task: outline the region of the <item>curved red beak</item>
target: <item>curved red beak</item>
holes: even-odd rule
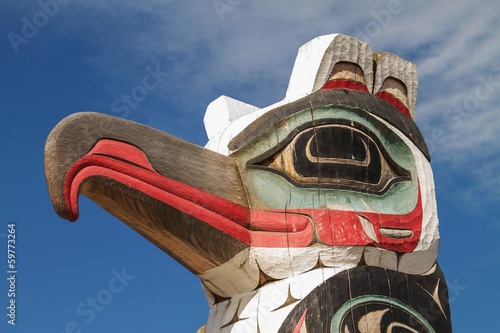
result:
[[[56,211],[62,217],[74,222],[78,217],[78,195],[83,194],[134,229],[195,273],[200,273],[223,263],[248,246],[249,241],[246,226],[249,216],[244,189],[236,165],[232,159],[184,141],[170,135],[130,121],[97,113],[78,113],[65,118],[53,130],[48,137],[45,149],[45,171],[50,197]]]
[[[64,218],[74,222],[78,217],[78,195],[82,194],[88,197],[110,213],[124,222],[196,274],[206,271],[225,262],[244,249],[250,246],[270,246],[281,247],[310,245],[313,238],[313,226],[308,216],[284,212],[252,211],[248,208],[246,195],[236,163],[232,158],[216,153],[140,124],[97,113],[79,113],[67,117],[56,126],[49,136],[45,148],[45,168],[50,197],[57,213]]]
[[[137,123],[101,114],[88,112],[74,114],[61,121],[49,135],[45,149],[45,170],[50,197],[56,211],[63,218],[74,221],[78,218],[78,195],[83,194],[135,230],[196,274],[202,273],[227,261],[248,247],[305,247],[318,242],[333,246],[376,246],[400,252],[412,252],[420,236],[419,220],[421,216],[421,204],[420,197],[414,210],[404,217],[365,212],[331,211],[323,208],[309,209],[260,210],[248,205],[248,198],[237,163],[233,157],[222,155]]]

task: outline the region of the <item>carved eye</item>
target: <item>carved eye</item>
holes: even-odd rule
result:
[[[339,123],[331,123],[305,128],[280,144],[277,149],[262,155],[249,162],[249,166],[255,168],[264,168],[281,175],[297,186],[304,187],[326,187],[346,189],[379,194],[383,194],[393,183],[412,179],[409,171],[396,164],[386,151],[378,138],[369,130],[360,124],[351,122],[347,124]]]

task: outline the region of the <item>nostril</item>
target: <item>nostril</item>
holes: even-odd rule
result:
[[[409,229],[386,228],[380,228],[380,233],[384,236],[392,238],[399,239],[411,238],[413,235],[413,231]]]

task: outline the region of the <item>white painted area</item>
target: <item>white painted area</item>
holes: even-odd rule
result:
[[[232,122],[226,127],[210,138],[205,147],[206,148],[214,151],[224,155],[228,155],[231,153],[227,146],[228,144],[233,138],[250,124],[261,116],[266,112],[270,110],[278,104],[274,104],[274,105],[254,112],[241,117]],[[215,118],[213,122],[218,122]],[[225,122],[222,119],[221,122]],[[207,134],[209,131],[207,128]]]
[[[411,150],[415,160],[422,200],[423,214],[422,234],[414,252],[401,255],[399,259],[394,251],[370,247],[333,247],[320,244],[315,244],[306,248],[250,248],[241,252],[227,262],[200,275],[210,308],[206,332],[276,332],[293,307],[316,287],[335,274],[358,265],[364,253],[365,262],[369,265],[386,268],[409,274],[424,274],[435,265],[439,243],[438,220],[433,177],[430,164],[420,150],[396,128],[379,117],[375,117],[400,137]],[[379,59],[380,70],[373,76],[373,55],[370,47],[365,43],[348,36],[335,34],[319,37],[303,45],[299,50],[285,99],[263,109],[222,96],[208,106],[204,121],[209,139],[205,147],[225,155],[231,154],[226,145],[246,127],[265,113],[277,107],[294,101],[321,88],[328,79],[335,63],[345,61],[357,63],[364,71],[366,83],[369,89],[375,85],[375,91],[381,88],[384,78],[391,76],[407,83],[410,111],[414,116],[417,86],[415,65],[393,55],[387,54]],[[364,231],[373,240],[378,241],[370,222],[361,220]],[[269,282],[258,289],[261,276],[260,272],[277,281]],[[231,299],[216,304],[212,293]],[[290,296],[299,301],[287,306],[281,307]],[[317,268],[319,262],[324,268]]]
[[[286,100],[295,100],[320,89],[327,81],[336,63],[342,61],[346,61],[357,63],[363,69],[366,84],[370,92],[373,85],[373,55],[370,46],[366,43],[349,36],[338,34],[332,34],[318,37],[305,44],[299,50],[291,76],[286,95]]]
[[[415,249],[412,253],[403,254],[399,260],[399,264],[396,270],[402,272],[410,274],[422,274],[430,269],[436,262],[440,236],[438,228],[439,225],[437,213],[437,207],[433,175],[430,163],[421,151],[399,130],[378,116],[378,120],[382,122],[398,135],[412,151],[416,166],[421,194],[423,215],[422,220],[422,229],[420,239]]]
[[[400,137],[411,150],[415,160],[422,200],[423,216],[421,236],[415,251],[400,256],[399,261],[395,252],[373,247],[332,247],[321,244],[315,244],[306,248],[250,248],[243,251],[224,264],[200,275],[207,292],[207,297],[211,307],[207,332],[257,332],[256,315],[259,319],[261,332],[274,332],[294,306],[290,306],[277,310],[288,297],[288,286],[292,296],[297,299],[303,298],[316,286],[335,274],[346,269],[356,267],[364,254],[364,260],[368,265],[382,267],[409,274],[423,274],[432,268],[435,264],[439,242],[438,221],[433,178],[430,164],[421,151],[397,129],[383,119],[377,118]],[[267,276],[278,281],[268,283],[258,289],[260,277],[260,270]],[[211,292],[232,299],[215,305]],[[220,328],[232,320],[237,310],[239,318],[248,318],[239,320],[236,324]],[[321,269],[315,268],[320,261],[325,268]],[[320,271],[322,276],[318,277]]]
[[[224,264],[198,275],[207,289],[220,296],[231,297],[254,290],[258,285],[260,277],[259,269],[270,278],[278,280],[286,279],[311,270],[318,264],[318,259],[326,267],[343,270],[349,268],[356,267],[361,260],[364,248],[352,246],[333,247],[322,244],[315,244],[305,248],[270,248],[252,247],[241,252]]]
[[[366,247],[365,254],[364,258],[367,265],[371,266],[375,266],[389,269],[394,270],[398,270],[397,257],[396,252],[384,249],[372,247]]]
[[[337,268],[320,268],[285,279],[269,283],[257,290],[238,295],[228,300],[211,306],[209,313],[209,318],[206,328],[206,333],[217,333],[236,332],[255,333],[259,332],[264,333],[273,333],[277,332],[285,319],[294,307],[315,288],[331,277],[348,268],[347,267]],[[290,295],[297,301],[286,306],[282,307]],[[241,319],[232,325],[224,327],[228,323],[236,316]]]
[[[259,271],[258,266],[254,258],[249,253],[251,249],[245,249],[232,258],[227,262],[197,276],[202,280],[205,287],[212,292],[220,296],[229,297],[255,289],[257,287],[259,280]]]
[[[268,111],[273,109],[280,105],[287,104],[318,90],[326,83],[335,64],[341,61],[349,61],[358,64],[363,70],[367,87],[371,91],[373,84],[373,55],[370,46],[364,42],[351,37],[340,34],[332,34],[318,37],[303,45],[299,50],[291,76],[285,98],[281,101],[262,109],[257,108],[251,105],[223,96],[219,97],[208,106],[204,121],[209,140],[205,147],[225,155],[229,155],[228,142],[250,124]]]
[[[374,229],[373,224],[366,218],[362,216],[358,215],[358,219],[360,220],[363,230],[368,237],[374,241],[378,243],[379,241]]]
[[[204,118],[204,123],[208,138],[210,139],[224,131],[231,123],[245,115],[252,113],[260,109],[257,107],[226,96],[221,96],[210,103],[207,108]]]

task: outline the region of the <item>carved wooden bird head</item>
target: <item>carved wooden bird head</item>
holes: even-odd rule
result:
[[[389,53],[374,53],[366,43],[343,35],[329,35],[316,38],[300,48],[284,101],[262,109],[222,96],[209,105],[205,118],[209,142],[204,148],[137,123],[97,113],[78,113],[65,118],[51,132],[45,148],[46,177],[52,202],[59,216],[72,221],[78,219],[78,194],[85,195],[174,258],[200,278],[212,308],[208,328],[214,331],[241,327],[250,317],[275,318],[278,329],[293,305],[321,282],[343,271],[360,265],[375,266],[409,274],[422,274],[434,268],[439,240],[433,181],[426,144],[414,121],[416,103],[417,77],[415,65]],[[271,285],[282,294],[264,315],[251,310],[256,296],[271,292]]]

